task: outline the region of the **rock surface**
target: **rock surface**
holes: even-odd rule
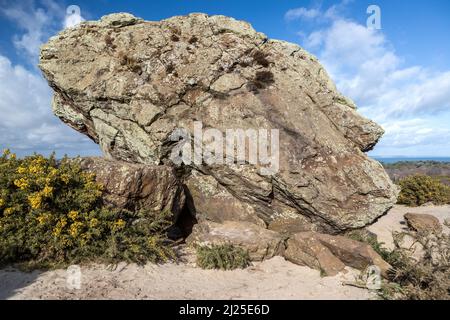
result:
[[[278,232],[286,236],[289,236],[301,232],[316,230],[316,226],[310,223],[305,217],[299,215],[295,217],[282,217],[275,220],[269,223],[268,229],[273,231]]]
[[[321,271],[323,275],[332,276],[336,275],[345,269],[345,264],[338,258],[311,233],[306,232],[296,234],[287,241],[287,247],[283,256],[288,260],[299,265],[304,265]]]
[[[285,257],[292,262],[302,265],[306,265],[313,268],[318,269],[328,275],[332,276],[343,270],[346,265],[361,270],[363,270],[372,265],[379,267],[382,275],[386,276],[387,272],[391,266],[386,262],[374,251],[370,245],[341,236],[336,236],[311,232],[303,232],[293,235],[287,242],[287,247],[285,253]]]
[[[187,239],[187,243],[193,245],[208,245],[231,244],[247,250],[252,261],[261,261],[280,254],[284,251],[283,237],[277,233],[258,226],[250,222],[246,222],[226,221],[222,223],[217,223],[209,221],[204,221],[195,225],[191,234]]]
[[[153,166],[138,164],[133,164],[120,161],[111,161],[101,158],[82,158],[80,162],[81,168],[89,172],[95,173],[97,182],[103,185],[104,189],[103,201],[107,204],[115,208],[133,210],[145,210],[151,212],[157,212],[168,211],[172,212],[174,216],[174,221],[178,217],[184,205],[185,198],[182,186],[175,175],[171,167],[163,166]]]
[[[396,202],[397,190],[380,164],[364,155],[377,143],[383,132],[377,124],[359,115],[353,102],[340,94],[317,59],[295,44],[269,39],[263,34],[257,32],[247,23],[222,16],[208,16],[202,13],[175,17],[158,22],[144,21],[128,14],[113,14],[94,22],[84,22],[53,37],[41,48],[40,67],[54,92],[53,111],[61,120],[99,143],[105,155],[110,158],[151,165],[174,165],[170,160],[171,151],[178,145],[169,138],[175,128],[185,128],[192,134],[194,121],[201,121],[204,128],[215,128],[223,132],[227,129],[280,129],[280,148],[279,171],[273,176],[261,175],[259,165],[222,165],[192,164],[184,166],[183,178],[188,183],[191,170],[199,172],[205,177],[202,185],[192,192],[192,201],[203,217],[219,222],[229,218],[268,224],[280,218],[303,217],[307,226],[326,232],[334,233],[367,225],[386,212]],[[222,211],[218,209],[227,202]]]
[[[423,233],[437,232],[438,233],[442,232],[442,226],[439,220],[434,216],[429,214],[407,213],[404,217],[409,228],[415,231]]]
[[[241,201],[235,197],[223,186],[218,183],[212,176],[204,175],[197,171],[192,171],[190,176],[185,181],[186,185],[193,200],[193,205],[191,209],[198,221],[207,220],[218,222],[231,221],[245,221],[254,223],[261,227],[266,227],[264,221],[258,217],[253,207],[249,204]]]

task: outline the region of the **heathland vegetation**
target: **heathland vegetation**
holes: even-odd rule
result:
[[[67,158],[57,161],[54,156],[47,158],[37,154],[20,159],[6,149],[0,157],[0,264],[19,264],[24,267],[32,267],[48,268],[81,262],[98,261],[112,263],[120,261],[131,261],[140,263],[164,261],[174,256],[165,236],[165,230],[170,223],[165,213],[153,214],[146,212],[133,212],[105,207],[102,202],[103,187],[96,182],[93,174],[82,171],[77,163]]]

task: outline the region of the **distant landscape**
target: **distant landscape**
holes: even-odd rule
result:
[[[385,161],[385,159],[379,160],[383,165],[392,180],[396,182],[405,177],[418,174],[425,175],[437,178],[444,184],[450,185],[450,161],[422,160],[411,161],[407,160],[392,162]]]
[[[427,157],[403,157],[399,156],[393,157],[382,157],[374,156],[371,158],[373,158],[378,161],[384,163],[389,164],[401,162],[429,162],[427,161],[436,162],[445,162],[450,163],[450,157],[431,157],[433,156]]]

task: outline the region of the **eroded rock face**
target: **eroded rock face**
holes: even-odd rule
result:
[[[334,233],[366,225],[387,211],[396,201],[397,189],[391,182],[381,165],[363,154],[376,144],[383,131],[377,124],[359,115],[354,104],[339,93],[318,60],[298,46],[287,42],[272,40],[254,30],[249,24],[226,17],[197,14],[172,18],[158,22],[144,21],[127,14],[108,15],[97,22],[84,22],[53,37],[41,48],[40,67],[55,93],[53,103],[54,113],[66,123],[99,143],[105,155],[110,158],[151,165],[171,165],[170,154],[176,144],[168,138],[175,128],[184,128],[192,133],[194,121],[201,121],[204,128],[229,129],[280,129],[280,156],[278,173],[272,176],[261,175],[256,165],[185,165],[183,178],[192,187],[192,199],[202,216],[214,221],[224,221],[223,214],[232,219],[268,224],[280,218],[297,218],[300,214],[311,229]],[[226,199],[230,200],[222,211],[220,208]],[[191,171],[201,173],[202,177],[191,175]],[[194,186],[199,178],[202,184]],[[207,197],[204,191],[212,192]]]
[[[166,166],[153,166],[127,163],[122,161],[111,161],[101,158],[82,158],[80,161],[81,169],[96,174],[96,181],[104,186],[104,192],[103,199],[105,204],[115,208],[131,210],[131,211],[144,210],[150,212],[158,212],[167,211],[172,212],[174,221],[179,215],[184,205],[185,197],[182,186],[174,173],[173,168]]]

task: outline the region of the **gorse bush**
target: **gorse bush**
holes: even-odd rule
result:
[[[450,203],[450,187],[431,177],[423,175],[416,175],[407,177],[399,181],[400,188],[402,189],[398,198],[398,203],[410,206],[420,206],[428,202],[432,202],[437,205]]]
[[[94,175],[81,170],[77,163],[66,158],[56,162],[55,157],[45,158],[40,154],[20,159],[6,150],[0,158],[0,264],[13,263],[24,263],[30,266],[43,267],[52,267],[92,260],[110,262],[117,262],[123,260],[143,263],[147,261],[161,261],[174,256],[171,250],[165,243],[164,231],[170,224],[168,214],[162,213],[157,215],[143,212],[131,212],[124,210],[116,210],[102,207],[102,186],[96,183]]]
[[[243,249],[239,247],[235,247],[229,244],[223,244],[225,245],[197,246],[197,265],[204,269],[214,269],[231,270],[239,268],[245,268],[250,265],[250,260],[248,252]]]

